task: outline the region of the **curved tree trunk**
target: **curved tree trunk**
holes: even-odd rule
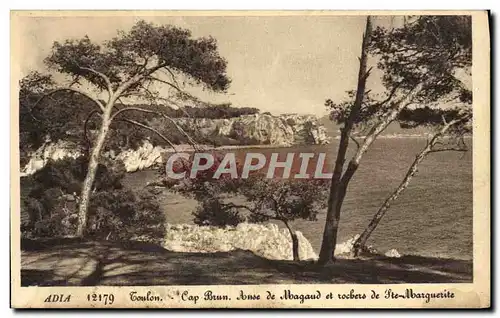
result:
[[[411,180],[416,173],[418,164],[421,163],[430,151],[432,149],[428,146],[419,153],[409,169],[403,180],[396,190],[387,198],[372,219],[368,226],[363,232],[360,237],[356,240],[353,246],[353,254],[355,257],[359,256],[360,251],[366,246],[366,242],[380,222],[383,217],[389,208],[392,201],[396,200],[399,196],[408,186]]]
[[[291,236],[292,242],[293,260],[296,261],[300,261],[299,250],[299,245],[298,238],[296,234],[289,225],[288,222],[283,220]]]
[[[360,111],[364,95],[367,78],[369,74],[367,70],[367,51],[371,35],[371,19],[368,15],[366,23],[366,27],[362,42],[359,73],[355,100],[350,112],[349,116],[341,130],[341,136],[331,183],[327,213],[320,252],[318,263],[322,265],[333,262],[342,205],[348,182],[343,182],[341,179],[349,143],[350,135],[354,122]]]
[[[354,257],[358,257],[360,253],[366,246],[367,241],[382,219],[390,207],[392,201],[396,200],[399,196],[408,186],[411,180],[418,170],[418,166],[425,158],[428,154],[434,151],[433,148],[441,137],[443,136],[450,127],[458,122],[458,119],[444,124],[442,129],[433,136],[424,149],[418,154],[408,170],[405,176],[400,184],[392,194],[388,197],[386,199],[363,232],[354,244],[352,253]],[[463,151],[463,149],[442,149],[438,151],[454,150]]]
[[[106,139],[110,124],[109,113],[103,115],[101,127],[94,146],[90,155],[86,177],[83,184],[80,200],[78,215],[78,224],[76,234],[77,236],[82,237],[85,233],[87,222],[87,214],[92,188],[95,178],[99,162],[100,155]]]

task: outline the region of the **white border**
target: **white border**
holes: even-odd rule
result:
[[[63,1],[35,1],[3,1],[0,5],[3,18],[0,23],[1,29],[0,33],[5,43],[9,43],[9,19],[8,15],[10,9],[127,9],[228,9],[288,9],[292,10],[305,9],[335,9],[339,10],[354,9],[416,10],[445,9],[492,9],[494,13],[498,13],[499,1],[492,0],[488,1],[479,0],[469,1],[438,2],[434,0],[421,0],[414,2],[392,1],[360,1],[352,0],[340,2],[311,0],[298,2],[261,0],[245,1],[224,1],[220,0],[204,1],[183,0],[176,3],[172,1],[140,1],[127,3],[119,2],[105,2],[101,0],[89,0],[77,2]],[[10,316],[14,314],[8,307],[10,290],[9,283],[9,262],[7,261],[9,253],[9,242],[6,233],[9,233],[9,178],[9,156],[4,155],[0,157],[3,162],[0,166],[4,169],[1,180],[1,196],[4,207],[2,215],[3,219],[1,223],[3,227],[4,238],[2,242],[2,253],[6,259],[1,263],[2,269],[1,294],[3,301],[1,313]],[[0,137],[7,148],[10,141],[9,107],[10,81],[9,75],[10,63],[10,52],[4,49],[2,59],[5,65],[1,88],[3,89],[4,107],[0,107],[0,118],[3,122],[0,126]],[[497,127],[499,116],[497,110],[492,127]],[[300,314],[297,312],[289,312],[285,313],[271,313],[275,315],[291,315]],[[493,32],[494,37],[492,44],[498,42],[498,32]],[[342,315],[358,315],[362,312],[353,312],[349,313],[343,312]],[[32,312],[24,314],[31,317],[41,313]],[[500,228],[497,216],[494,228]],[[498,91],[498,82],[491,90]],[[479,312],[467,312],[471,315],[482,314]],[[406,312],[398,312],[394,314],[404,316]],[[383,312],[372,312],[369,314],[386,314]],[[497,305],[499,297],[495,294],[495,301]],[[128,314],[141,315],[138,311]],[[497,67],[493,70],[492,77],[496,73]],[[170,312],[169,315],[177,315],[177,312]],[[421,312],[416,315],[424,315],[428,312]],[[119,314],[126,314],[124,311]]]

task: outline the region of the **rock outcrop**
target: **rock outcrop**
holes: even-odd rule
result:
[[[258,224],[242,223],[235,227],[217,228],[217,227],[182,224],[173,225],[167,223],[166,235],[163,247],[169,250],[177,252],[205,253],[226,252],[239,249],[252,251],[254,253],[265,258],[277,260],[293,260],[292,243],[289,232],[285,229],[280,229],[276,224]],[[317,257],[309,241],[303,236],[301,232],[296,231],[299,243],[299,256],[301,260],[315,260]]]
[[[288,230],[271,223],[263,224],[241,223],[235,227],[229,226],[223,228],[185,224],[166,224],[166,235],[162,246],[168,250],[179,252],[206,253],[223,252],[227,252],[239,249],[252,251],[254,253],[265,258],[276,260],[293,260],[292,243]],[[307,238],[300,232],[296,231],[299,243],[299,256],[301,260],[317,260],[318,257]],[[354,242],[360,235],[357,235],[345,241],[336,245],[335,256],[342,259],[352,258],[352,251]],[[370,245],[368,249],[371,254],[376,255],[385,255],[386,257],[397,258],[401,257],[400,253],[395,249],[391,249],[384,254],[379,252]]]
[[[290,146],[296,144],[325,144],[329,143],[329,139],[326,133],[326,129],[318,121],[317,117],[309,115],[302,115],[290,114],[278,116],[274,116],[269,114],[256,114],[226,119],[184,118],[178,120],[178,123],[185,128],[190,129],[196,128],[202,135],[217,135],[238,140],[250,140],[258,144],[282,146]]]
[[[21,176],[31,174],[43,168],[49,159],[56,161],[69,157],[73,158],[77,158],[82,155],[82,151],[75,146],[75,144],[68,142],[60,141],[56,143],[52,143],[48,142],[43,145],[32,154],[30,160],[22,170],[21,172]]]
[[[251,140],[253,144],[269,145],[279,147],[291,146],[295,144],[327,144],[329,140],[324,127],[320,124],[315,116],[299,115],[286,115],[276,116],[265,114],[256,114],[227,119],[197,119],[183,118],[177,119],[178,124],[189,130],[197,129],[199,133],[206,135],[218,135],[237,140]],[[172,152],[174,149],[168,149],[158,146],[153,146],[149,141],[145,140],[142,146],[136,149],[125,149],[117,154],[111,153],[105,153],[104,155],[123,162],[127,171],[131,172],[146,169],[156,164],[163,163],[164,158],[163,153]],[[82,155],[82,150],[72,143],[63,141],[55,143],[47,143],[32,154],[28,164],[21,170],[21,175],[29,175],[42,168],[49,159],[58,160],[68,157],[75,158]],[[176,147],[177,151],[192,150],[191,146],[180,145]]]

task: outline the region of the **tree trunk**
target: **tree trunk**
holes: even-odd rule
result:
[[[341,131],[341,136],[335,164],[328,202],[328,206],[321,248],[318,263],[324,265],[334,261],[334,254],[340,217],[340,213],[348,182],[342,182],[341,179],[349,142],[350,135],[354,122],[359,114],[364,96],[366,81],[368,76],[367,67],[367,49],[370,41],[371,29],[371,22],[370,17],[367,17],[366,28],[363,37],[357,87],[355,100],[348,117]]]
[[[299,244],[297,236],[295,232],[291,233],[290,233],[292,238],[293,254],[293,260],[296,261],[300,261],[299,252],[298,247],[299,249]]]
[[[90,197],[98,166],[100,155],[106,139],[110,124],[109,111],[107,111],[102,118],[102,122],[97,139],[90,155],[86,177],[83,184],[80,200],[78,216],[78,223],[76,235],[81,238],[85,234],[87,223],[87,215]]]
[[[292,230],[287,221],[283,220],[282,220],[285,224],[291,236],[292,242],[293,260],[296,261],[300,261],[299,250],[299,245],[298,238],[295,232]]]
[[[411,180],[418,170],[418,166],[433,149],[433,148],[439,139],[456,121],[448,123],[437,133],[433,136],[424,149],[418,154],[408,170],[402,181],[395,191],[388,197],[386,199],[363,232],[354,244],[352,253],[354,257],[358,257],[360,253],[365,247],[368,239],[376,228],[390,207],[392,201],[396,200],[403,191],[406,190]]]
[[[367,240],[378,225],[385,214],[390,207],[390,204],[399,197],[399,196],[408,186],[412,178],[416,173],[418,164],[423,161],[431,149],[427,147],[419,153],[408,171],[402,182],[398,187],[384,202],[372,219],[368,226],[363,232],[360,237],[356,240],[353,246],[353,256],[358,257],[360,252],[366,245]]]

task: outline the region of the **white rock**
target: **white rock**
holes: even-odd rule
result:
[[[401,256],[399,252],[395,249],[392,249],[388,251],[385,254],[385,256],[393,258],[400,258]]]
[[[63,141],[59,141],[56,143],[52,143],[48,142],[43,145],[32,154],[30,159],[26,166],[22,169],[21,173],[24,175],[30,175],[44,167],[50,159],[57,161],[63,159],[67,157],[76,158],[82,155],[82,152],[78,149],[71,143]]]
[[[236,136],[241,139],[252,139],[262,144],[267,144],[279,146],[289,146],[295,144],[305,143],[314,144],[325,144],[329,143],[329,139],[326,134],[326,129],[320,124],[315,116],[307,115],[287,114],[276,116],[265,114],[253,114],[227,119],[186,118],[182,118],[177,120],[180,125],[187,128],[195,127],[202,132],[209,135],[216,134],[230,138],[234,138]]]
[[[140,170],[146,169],[152,166],[157,163],[162,163],[162,155],[166,150],[158,146],[154,147],[150,142],[146,141],[137,150],[129,149],[121,152],[116,156],[115,160],[119,160],[123,162],[127,172],[134,172]]]
[[[327,144],[329,140],[324,127],[318,124],[316,116],[298,115],[294,114],[275,116],[267,114],[254,114],[229,119],[183,118],[176,119],[179,125],[191,128],[194,126],[201,131],[207,134],[216,134],[230,138],[234,137],[252,139],[261,144],[266,144],[278,146],[289,146],[295,144]],[[102,155],[113,159],[123,161],[126,171],[132,172],[149,168],[155,164],[163,162],[163,153],[172,152],[170,148],[166,149],[159,146],[155,147],[146,139],[138,149],[127,149],[117,154],[113,151]],[[29,162],[21,171],[21,175],[29,175],[44,167],[49,159],[58,160],[68,157],[76,158],[82,155],[82,150],[78,149],[76,145],[69,142],[60,141],[56,143],[52,143],[48,142],[32,154]],[[179,145],[177,150],[183,151]]]
[[[293,260],[292,245],[290,235],[286,229],[280,229],[276,224],[256,224],[242,223],[235,227],[227,227],[223,229],[209,226],[185,225],[182,227],[178,225],[167,225],[164,247],[167,249],[178,252],[196,252],[203,253],[226,252],[238,249],[247,250],[251,251],[257,255],[270,259],[281,260]],[[308,240],[300,232],[296,232],[299,243],[299,256],[301,260],[318,259]]]

